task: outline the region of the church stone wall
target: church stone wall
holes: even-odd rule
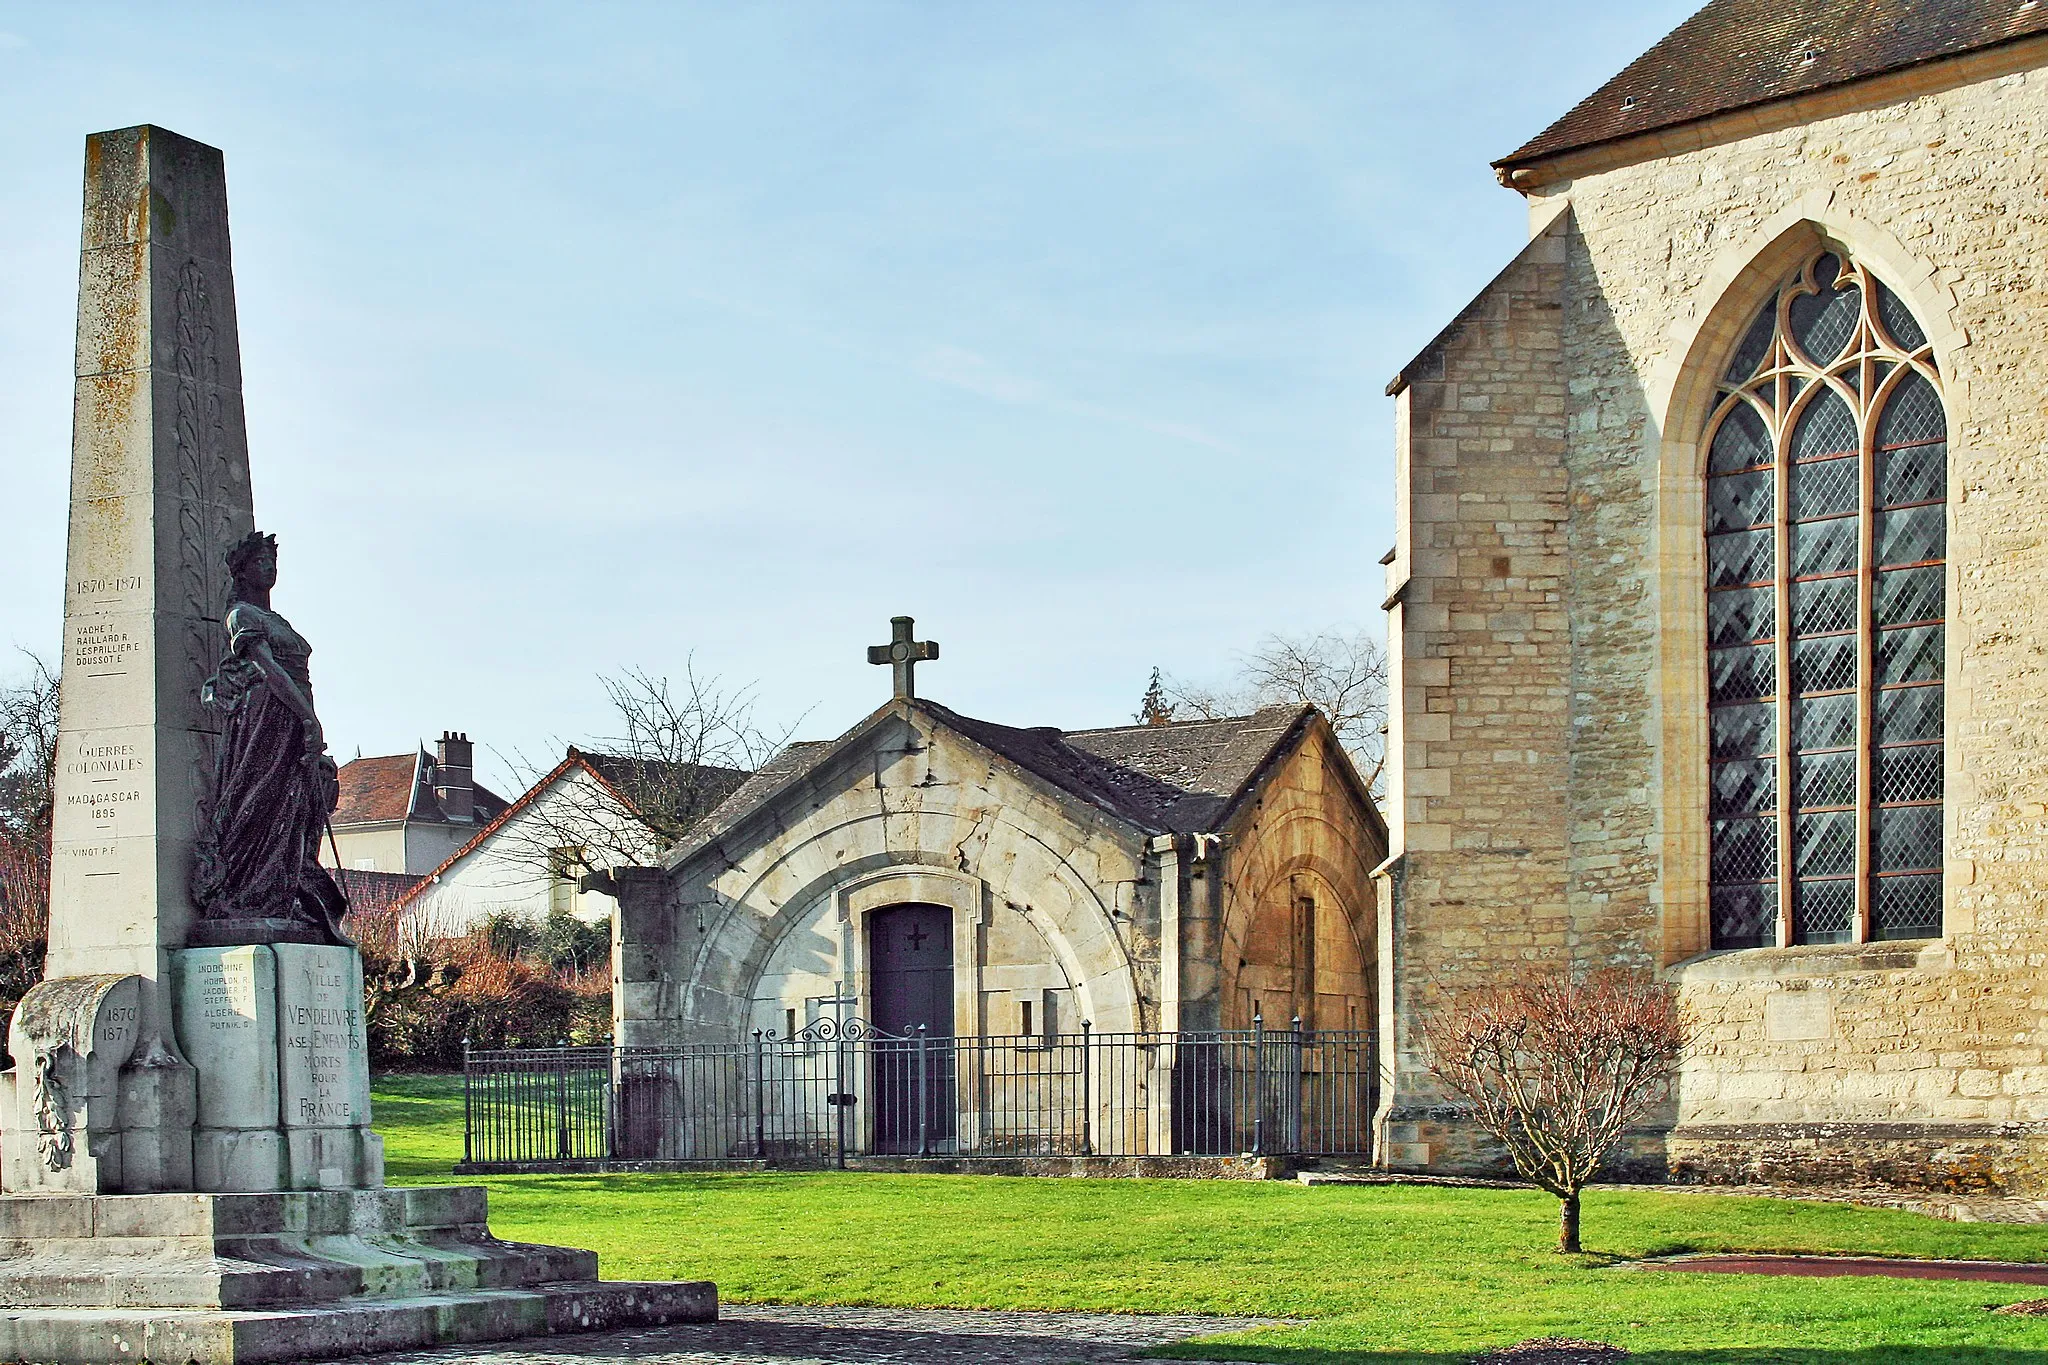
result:
[[[1382,1127],[1385,1158],[1393,1165],[1442,1165],[1469,1140],[1463,1129],[1448,1123],[1424,1067],[1420,1022],[1444,988],[1511,979],[1531,961],[1565,956],[1572,938],[1567,899],[1569,828],[1558,795],[1567,784],[1569,655],[1564,596],[1569,578],[1568,483],[1564,467],[1566,388],[1563,369],[1566,236],[1555,230],[1539,236],[1408,370],[1400,395],[1400,535],[1392,565],[1390,782],[1392,994],[1382,1007],[1382,1053],[1397,1060]]]
[[[1535,399],[1525,359],[1464,329],[1420,363],[1442,379],[1410,378],[1405,490],[1401,553],[1414,561],[1396,618],[1404,779],[1391,898],[1407,977],[1468,972],[1476,945],[1526,913],[1563,916],[1569,942],[1511,935],[1490,952],[1495,965],[1541,953],[1663,963],[1698,1020],[1699,1038],[1683,1069],[1667,1159],[1681,1177],[1892,1181],[1969,1188],[2041,1189],[2048,1089],[2043,866],[2048,866],[2048,673],[2039,603],[2048,557],[2038,530],[2048,512],[2048,424],[2038,373],[2048,321],[2048,220],[2037,131],[2048,119],[2048,69],[1995,72],[1956,86],[1957,64],[1934,64],[1860,110],[1836,95],[1807,122],[1589,174],[1543,189],[1532,208],[1545,227],[1531,249],[1556,253],[1569,439],[1530,479],[1553,479],[1570,512],[1553,574],[1572,619],[1536,649],[1526,681],[1547,688],[1560,713],[1546,735],[1528,731],[1525,759],[1454,718],[1516,697],[1507,667],[1534,644],[1520,626],[1461,634],[1457,602],[1474,600],[1477,576],[1442,556],[1495,535],[1500,495],[1454,474],[1455,501],[1443,500],[1442,445],[1492,364]],[[1936,344],[1951,422],[1946,938],[1929,944],[1763,950],[1705,956],[1699,549],[1696,367],[1715,363],[1781,263],[1772,252],[1821,240],[1846,245],[1903,294]],[[1511,787],[1523,771],[1569,776],[1561,820],[1507,848],[1470,793]],[[1443,1167],[1476,1157],[1469,1141],[1423,1118],[1395,1159]],[[1475,308],[1510,318],[1536,264],[1527,253]],[[1392,1026],[1413,1029],[1414,989]],[[1448,872],[1441,850],[1463,848],[1463,868]],[[1491,657],[1493,665],[1460,665],[1467,649]]]

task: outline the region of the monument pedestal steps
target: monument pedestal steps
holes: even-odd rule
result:
[[[298,698],[289,752],[312,774],[322,757],[304,660],[311,648],[267,604],[276,573],[275,539],[253,534],[222,162],[217,150],[150,126],[88,138],[72,494],[47,977],[25,995],[7,1027],[14,1067],[0,1082],[0,1361],[227,1364],[296,1360],[716,1318],[716,1288],[705,1282],[599,1283],[594,1252],[498,1241],[487,1228],[485,1191],[474,1187],[384,1188],[382,1146],[371,1125],[361,957],[326,911],[308,914],[308,884],[339,896],[311,863],[279,885],[261,858],[200,894],[198,869],[238,866],[225,856],[297,846],[320,787],[310,775],[265,788],[259,744],[249,785],[230,802],[219,716],[200,699],[232,674],[238,689]],[[257,668],[221,628],[232,592],[236,610],[271,642]],[[220,813],[230,807],[282,822],[230,847]],[[275,657],[296,649],[297,678]]]
[[[0,1359],[35,1361],[263,1362],[297,1360],[716,1318],[716,1288],[705,1282],[599,1283],[593,1252],[500,1241],[488,1232],[484,1189],[448,1186],[235,1194],[11,1195],[0,1202]]]

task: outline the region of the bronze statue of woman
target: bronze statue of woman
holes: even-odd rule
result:
[[[194,860],[193,893],[200,915],[189,940],[195,944],[291,941],[349,945],[339,925],[348,903],[334,879],[318,860],[319,842],[338,799],[337,772],[314,709],[308,664],[311,647],[269,604],[278,569],[275,537],[252,531],[224,557],[234,583],[227,617],[228,651],[204,691],[204,701],[222,715],[209,838],[202,838]]]

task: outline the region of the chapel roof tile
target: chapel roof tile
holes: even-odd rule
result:
[[[1018,728],[967,717],[933,701],[918,699],[908,703],[959,734],[1058,789],[1150,833],[1195,833],[1217,830],[1268,763],[1316,712],[1300,704],[1269,706],[1247,716],[1069,732],[1050,727]],[[679,845],[671,860],[682,861],[750,817],[876,723],[886,707],[836,740],[793,743],[760,769]]]
[[[1493,164],[1505,173],[1562,154],[1876,76],[2048,31],[2048,7],[2009,0],[1713,0],[1533,139]]]

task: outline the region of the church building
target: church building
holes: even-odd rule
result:
[[[1398,540],[1387,561],[1392,681],[1388,860],[1381,872],[1390,960],[1382,1140],[1389,1165],[1451,1171],[1483,1164],[1482,1146],[1430,1082],[1420,1025],[1446,991],[1552,967],[1643,966],[1675,985],[1695,1024],[1671,1104],[1638,1154],[1680,1178],[1898,1184],[2038,1192],[2048,1170],[2048,616],[2047,409],[2041,375],[2048,328],[2047,7],[2013,2],[1716,0],[1495,168],[1530,211],[1529,243],[1395,378]]]
[[[615,873],[617,1042],[626,1049],[790,1038],[855,1020],[889,1035],[955,1040],[1057,1038],[1253,1028],[1372,1031],[1378,996],[1375,867],[1385,856],[1385,829],[1360,777],[1320,711],[1292,704],[1232,718],[1066,732],[991,724],[913,695],[909,661],[897,663],[897,696],[834,741],[794,744],[754,775],[655,868]]]

